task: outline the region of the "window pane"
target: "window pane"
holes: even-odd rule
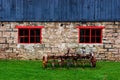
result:
[[[19,41],[21,43],[28,43],[29,42],[28,37],[21,37]]]
[[[84,29],[80,29],[80,35],[84,35],[85,31]]]
[[[30,43],[35,43],[35,37],[30,37]]]
[[[22,43],[24,42],[24,38],[19,38],[19,42]]]
[[[19,32],[19,36],[28,36],[29,34],[29,30],[27,29],[20,29]]]
[[[90,41],[90,37],[85,37],[85,43],[89,43]]]
[[[96,37],[96,43],[100,43],[101,42],[101,38],[100,37]]]
[[[34,36],[35,34],[35,30],[34,29],[30,29],[30,36]]]
[[[25,43],[28,43],[29,41],[28,37],[25,37],[24,40]]]
[[[91,37],[91,43],[95,43],[95,37]]]
[[[96,36],[101,36],[101,30],[100,29],[96,29]]]
[[[30,36],[40,36],[40,29],[31,29],[30,32]]]
[[[92,29],[91,32],[92,32],[91,36],[95,36],[95,29]]]
[[[30,43],[39,43],[40,41],[40,29],[31,29],[30,34],[31,38],[30,36]]]
[[[39,43],[40,41],[40,37],[36,37],[36,43]]]
[[[36,29],[36,36],[40,36],[40,29]]]
[[[90,29],[86,29],[85,32],[85,36],[90,36]]]
[[[84,43],[84,37],[80,37],[80,43]]]

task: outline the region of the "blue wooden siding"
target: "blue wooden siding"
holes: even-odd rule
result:
[[[0,21],[120,21],[120,0],[0,0]]]

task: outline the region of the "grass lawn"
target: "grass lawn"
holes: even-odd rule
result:
[[[107,62],[105,61],[97,62],[97,64],[96,68],[86,67],[73,68],[73,67],[68,69],[66,68],[57,68],[53,69],[51,68],[43,69],[42,66],[41,61],[28,61],[6,60],[0,60],[0,80],[120,80],[120,62]]]

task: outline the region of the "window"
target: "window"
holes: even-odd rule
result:
[[[19,26],[15,27],[18,28],[18,43],[41,43],[42,38],[41,36],[42,34],[41,35],[42,31],[41,29],[44,27],[40,26],[33,26],[35,27],[29,26]]]
[[[83,26],[79,26],[78,28],[79,32],[79,43],[102,43],[102,29],[105,27],[97,26],[85,26],[87,27]]]

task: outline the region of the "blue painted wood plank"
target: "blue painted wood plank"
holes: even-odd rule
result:
[[[17,6],[16,1],[17,0],[11,0],[9,4],[10,4],[10,17],[11,21],[15,21],[13,20],[17,18],[15,17],[19,15],[16,15],[16,10],[17,12],[16,8],[16,4]]]
[[[115,17],[116,19],[116,21],[120,21],[120,0],[117,0],[116,5],[114,8],[116,11],[115,12],[117,13],[113,14],[117,17]]]
[[[16,20],[23,20],[24,16],[23,18],[23,0],[16,0],[16,15],[15,13],[16,17]]]
[[[10,19],[10,6],[11,8],[10,4],[10,0],[2,0],[3,8],[3,16],[2,14],[3,18],[2,21],[4,21],[5,19],[5,21]]]
[[[83,3],[83,21],[91,21],[89,20],[93,21],[94,19],[95,14],[94,9],[94,1],[92,0],[84,0]]]
[[[105,10],[105,14],[106,18],[105,16],[106,21],[109,21],[111,19],[112,7],[111,9],[112,1],[110,0],[105,0],[105,6],[106,4]],[[108,2],[109,2],[109,3],[108,4]]]
[[[42,5],[41,6],[42,2],[37,0],[34,0],[34,6],[35,4],[34,9],[34,16],[35,14],[34,18],[36,18],[32,21],[38,21],[42,20],[42,7],[41,9]]]
[[[2,0],[0,0],[0,20],[4,19],[3,18],[3,15],[2,17],[3,13],[3,9]]]
[[[115,8],[117,1],[118,0],[111,0],[111,4],[112,2],[111,7],[111,19],[112,21],[117,20],[116,17],[115,13],[116,15],[116,9]]]
[[[104,5],[106,5],[106,1],[105,0],[101,0],[100,3],[100,13],[99,11],[100,15],[100,19],[101,19],[105,20],[106,19],[105,16],[106,18],[105,14],[106,10],[106,6]],[[103,20],[101,20],[101,21],[102,21]]]
[[[93,21],[94,19],[95,14],[95,10],[94,5],[95,7],[94,1],[96,0],[88,0],[89,5],[87,7],[88,14],[87,15],[87,20],[89,20]]]
[[[0,0],[0,21],[120,21],[120,0]]]

